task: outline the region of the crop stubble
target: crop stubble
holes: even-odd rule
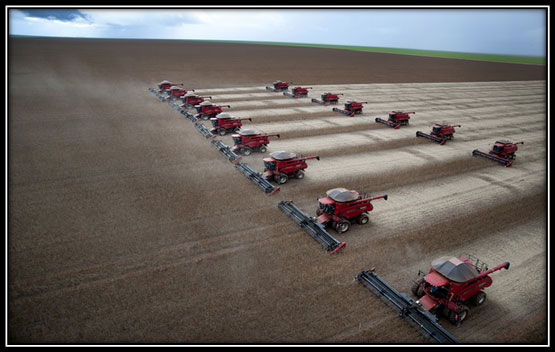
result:
[[[417,269],[427,270],[431,260],[440,255],[471,251],[492,265],[511,260],[511,270],[496,273],[487,304],[472,311],[468,321],[457,329],[442,321],[463,343],[540,343],[546,341],[545,290],[546,263],[545,80],[545,67],[486,63],[316,49],[284,48],[225,44],[142,41],[10,39],[9,155],[9,341],[19,343],[134,342],[179,343],[213,342],[268,343],[422,343],[426,340],[353,279],[359,271],[373,266],[401,292],[408,292]],[[286,148],[305,153],[321,151],[322,160],[311,162],[304,181],[293,180],[269,198],[239,173],[181,116],[145,90],[163,78],[183,82],[214,97],[213,101],[238,105],[231,112],[253,117],[252,127],[267,130],[278,125],[283,139],[272,140],[269,152]],[[389,201],[375,201],[370,223],[339,237],[348,244],[340,255],[330,256],[275,207],[280,199],[291,199],[308,213],[314,213],[316,196],[339,185],[390,196]],[[314,85],[311,97],[329,89],[344,90],[343,100],[355,97],[369,101],[362,116],[350,118],[328,112],[332,109],[287,98],[270,108],[254,109],[259,101],[279,99],[262,86],[292,77],[303,85]],[[486,149],[498,138],[526,139],[511,169],[469,156],[473,148]],[[427,131],[438,118],[463,125],[452,142],[440,147],[413,137],[416,129]],[[415,109],[411,125],[398,131],[373,126],[372,119],[395,109]],[[319,67],[291,62],[299,54],[319,57]],[[243,159],[251,166],[261,169],[260,153]],[[318,128],[318,121],[326,121],[330,125]],[[502,334],[489,334],[484,331],[506,331]],[[349,145],[341,142],[353,135]],[[300,122],[312,123],[298,129]]]

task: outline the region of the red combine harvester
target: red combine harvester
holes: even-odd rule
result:
[[[312,87],[294,87],[296,88],[292,88],[292,92],[291,93],[287,92],[283,92],[283,95],[288,96],[293,98],[306,97],[308,94],[308,89],[312,89]]]
[[[183,83],[173,83],[167,80],[164,80],[157,84],[160,92],[164,92],[168,90],[173,86],[183,86]]]
[[[419,298],[417,302],[426,310],[435,314],[445,315],[451,323],[458,325],[468,317],[469,309],[466,304],[471,303],[475,306],[481,306],[486,301],[486,294],[483,289],[492,285],[492,280],[488,275],[504,268],[509,269],[510,263],[506,262],[488,270],[487,265],[476,258],[456,257],[441,257],[431,263],[431,267],[428,274],[413,283],[411,290],[414,295]],[[419,276],[425,273],[419,272]]]
[[[233,152],[239,152],[246,156],[250,155],[254,151],[258,151],[262,153],[265,153],[267,149],[267,146],[270,142],[268,138],[275,136],[280,137],[280,134],[264,134],[250,130],[240,130],[237,134],[233,134],[232,138],[234,142],[234,146],[232,149]]]
[[[417,137],[423,137],[431,140],[442,145],[448,140],[453,139],[453,135],[455,132],[455,127],[461,127],[461,125],[449,125],[445,123],[438,123],[433,126],[430,134],[426,134],[420,131],[417,131],[416,134]]]
[[[392,111],[389,115],[389,116],[388,120],[384,120],[380,118],[376,118],[375,121],[381,123],[385,124],[395,129],[399,129],[401,127],[399,126],[407,125],[409,124],[410,114],[415,114],[415,112],[410,112]]]
[[[293,84],[290,82],[283,82],[279,80],[275,82],[273,82],[273,86],[266,86],[266,89],[269,90],[276,92],[278,92],[283,91],[288,89],[290,84]]]
[[[198,113],[194,116],[197,118],[200,118],[204,120],[207,120],[214,117],[219,114],[222,113],[222,107],[225,107],[230,108],[230,105],[223,105],[219,106],[212,103],[208,101],[204,101],[198,105],[194,105]]]
[[[507,167],[510,167],[516,157],[515,153],[518,149],[517,144],[524,144],[523,141],[514,143],[506,140],[500,140],[495,142],[492,149],[489,153],[485,153],[478,150],[477,149],[472,152],[473,156],[479,156],[484,157],[497,162]]]
[[[210,130],[214,134],[218,134],[222,136],[226,135],[228,133],[236,132],[243,126],[241,121],[246,120],[252,121],[252,118],[237,118],[230,115],[226,113],[220,113],[214,118],[209,119],[214,127]]]
[[[171,99],[179,98],[187,93],[187,90],[181,87],[177,86],[174,85],[169,88],[168,98]],[[190,91],[195,91],[193,90],[192,90]]]
[[[361,114],[363,106],[362,105],[367,103],[368,102],[347,101],[345,104],[345,109],[333,108],[332,110],[336,112],[339,112],[348,116],[352,117],[356,114]]]
[[[269,158],[264,158],[264,176],[269,180],[274,180],[279,184],[283,184],[287,182],[289,178],[304,179],[304,171],[308,166],[305,160],[315,159],[320,160],[320,156],[299,157],[294,153],[282,151],[271,153]]]
[[[187,107],[193,107],[205,101],[205,99],[210,99],[213,97],[209,96],[200,96],[195,94],[191,92],[189,92],[182,96],[181,97],[181,98],[186,108]]]
[[[339,99],[339,95],[343,95],[343,93],[339,93],[335,94],[327,92],[321,95],[321,100],[315,99],[316,98],[311,99],[311,102],[318,103],[318,104],[326,106],[330,104],[337,104]]]
[[[356,191],[343,188],[337,188],[326,191],[326,197],[318,199],[319,203],[319,209],[317,209],[317,221],[326,227],[331,226],[340,234],[349,230],[351,222],[355,221],[360,224],[366,224],[369,220],[369,213],[373,208],[371,201],[382,198],[387,200],[388,196],[386,195],[371,197],[366,195],[362,196]]]

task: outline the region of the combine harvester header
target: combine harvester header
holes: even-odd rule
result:
[[[216,135],[214,134],[203,125],[203,124],[199,122],[195,122],[194,125],[197,130],[206,138],[208,139],[212,139],[216,137]]]
[[[242,159],[242,156],[238,155],[233,152],[231,147],[225,144],[219,140],[212,140],[211,143],[214,147],[218,149],[230,162],[234,164],[238,162]]]
[[[365,286],[397,311],[402,319],[403,318],[418,330],[424,336],[435,342],[443,344],[451,344],[460,342],[437,322],[437,317],[431,313],[422,308],[422,306],[404,294],[401,293],[392,287],[387,282],[377,275],[374,268],[363,271],[355,277]]]
[[[256,171],[246,164],[241,162],[235,163],[235,168],[245,175],[248,178],[266,193],[272,195],[281,189],[273,185],[260,173]]]
[[[335,253],[345,246],[346,242],[341,242],[334,238],[331,234],[326,231],[325,227],[316,220],[316,219],[305,213],[295,206],[292,201],[280,201],[277,207],[284,212],[298,224],[316,240],[323,244],[328,252]]]

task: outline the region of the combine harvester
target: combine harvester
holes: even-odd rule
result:
[[[315,218],[303,212],[294,205],[292,201],[283,201],[279,203],[278,207],[286,213],[317,240],[326,246],[327,250],[333,253],[345,246],[345,242],[340,242],[327,232],[325,228],[332,227],[339,233],[343,233],[349,230],[352,220],[360,224],[367,224],[369,220],[369,213],[373,208],[371,201],[377,199],[383,198],[387,200],[387,195],[372,197],[362,196],[356,191],[351,191],[344,188],[336,188],[327,191],[326,196],[318,199],[319,207],[316,212],[317,217]]]
[[[380,118],[379,117],[375,119],[376,122],[384,124],[394,128],[394,129],[398,129],[402,126],[408,125],[409,123],[410,118],[410,114],[415,114],[415,112],[410,112],[392,111],[389,115],[389,116],[388,120],[384,120]]]
[[[282,151],[271,153],[269,158],[264,158],[264,177],[268,180],[273,180],[279,184],[283,184],[287,182],[289,178],[303,179],[305,175],[304,171],[308,166],[305,160],[315,159],[320,160],[320,156],[299,157],[294,153]]]
[[[478,150],[473,150],[472,155],[475,156],[481,156],[499,163],[507,167],[510,167],[516,157],[515,153],[518,149],[517,144],[524,144],[522,141],[514,143],[506,140],[500,140],[495,142],[492,149],[489,153],[485,153]]]
[[[228,105],[220,105],[222,106],[215,105],[209,101],[203,101],[203,102],[195,106],[197,113],[194,117],[205,120],[209,120],[211,118],[215,117],[219,114],[222,113],[222,108],[225,107],[229,108],[232,106]]]
[[[282,201],[278,203],[278,208],[288,215],[290,217],[302,228],[307,232],[316,240],[320,242],[325,247],[328,252],[335,253],[345,246],[346,242],[341,242],[334,238],[331,234],[326,231],[325,227],[316,220],[316,219],[305,213],[295,206],[292,201]]]
[[[157,84],[158,88],[157,90],[153,88],[149,88],[149,92],[150,91],[161,101],[165,101],[167,100],[167,96],[163,95],[173,86],[182,86],[185,84],[181,83],[173,83],[167,80],[164,80]]]
[[[327,92],[321,95],[321,100],[320,100],[313,98],[312,97],[311,102],[326,106],[330,104],[337,104],[339,99],[339,95],[343,95],[343,93],[339,93],[335,94]]]
[[[358,191],[341,188],[334,188],[326,192],[326,196],[318,199],[319,207],[316,212],[318,217],[317,221],[325,227],[332,227],[339,233],[343,233],[348,231],[352,222],[356,222],[362,225],[367,224],[369,220],[369,212],[373,210],[373,206],[370,202],[377,199],[382,199],[387,200],[389,196],[385,195],[372,197],[366,195],[360,195]]]
[[[291,97],[297,99],[295,98],[303,97],[307,97],[308,95],[308,89],[312,89],[312,87],[305,87],[307,88],[301,87],[294,87],[296,88],[292,88],[292,92],[291,93],[287,92],[283,92],[283,95],[286,96]]]
[[[211,130],[212,133],[221,135],[222,136],[226,135],[227,133],[231,133],[239,131],[242,126],[242,121],[247,120],[252,121],[252,118],[237,118],[230,115],[226,113],[220,113],[215,117],[210,119],[213,127]]]
[[[283,82],[279,80],[275,82],[273,82],[273,86],[266,86],[266,89],[275,92],[279,92],[284,91],[288,89],[290,84],[292,84],[292,82]]]
[[[182,87],[173,85],[175,86],[171,86],[168,91],[168,97],[166,97],[166,99],[167,101],[176,99],[181,97],[186,94],[187,94],[188,91]],[[193,91],[195,90],[191,90],[189,91]]]
[[[416,302],[425,310],[431,313],[447,317],[450,322],[458,326],[469,316],[468,302],[477,307],[486,301],[486,294],[483,290],[492,285],[492,280],[488,275],[504,268],[509,269],[510,263],[506,262],[491,269],[483,262],[471,256],[466,257],[442,257],[433,261],[428,274],[413,283],[411,291],[418,298]],[[418,276],[423,274],[420,270]]]
[[[333,108],[332,111],[341,113],[348,116],[352,117],[356,114],[361,114],[362,112],[363,104],[367,104],[367,102],[347,101],[345,104],[345,109]]]
[[[211,144],[221,152],[232,164],[236,164],[238,162],[242,159],[242,156],[238,155],[233,152],[231,147],[218,140],[215,139],[211,141]]]
[[[418,137],[423,137],[433,141],[440,144],[440,145],[444,145],[447,140],[452,140],[455,132],[455,127],[461,127],[461,125],[449,125],[445,123],[438,123],[433,126],[430,135],[417,130],[416,135]]]
[[[280,139],[280,134],[263,134],[259,132],[252,130],[240,130],[237,134],[233,134],[232,137],[234,144],[233,151],[238,152],[246,156],[250,155],[253,151],[257,151],[263,153],[267,152],[267,146],[270,142],[268,138],[271,137],[276,136]]]
[[[374,267],[373,269],[363,271],[356,276],[359,282],[373,292],[388,305],[395,309],[401,318],[405,320],[419,331],[422,335],[435,342],[443,344],[450,344],[459,343],[459,341],[438,323],[437,317],[424,309],[421,305],[404,294],[399,292],[391,286],[386,281],[376,274]]]
[[[191,92],[189,92],[182,96],[181,97],[183,103],[182,107],[185,108],[192,108],[195,106],[200,104],[206,100],[204,99],[210,99],[213,97],[209,96],[200,96],[195,94]]]

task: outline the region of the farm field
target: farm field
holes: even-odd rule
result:
[[[397,290],[408,294],[419,269],[425,272],[436,257],[471,253],[493,266],[509,260],[511,269],[493,273],[486,304],[471,310],[467,322],[456,328],[442,317],[439,322],[464,344],[545,344],[547,340],[547,153],[546,86],[544,66],[480,62],[310,48],[284,48],[242,44],[10,38],[8,149],[8,341],[15,344],[120,343],[203,344],[421,344],[429,342],[354,278],[359,272],[372,267]],[[231,115],[253,118],[244,127],[281,135],[270,142],[267,154],[254,153],[241,161],[263,172],[262,158],[273,151],[286,150],[322,158],[310,161],[304,180],[291,180],[269,197],[233,167],[187,119],[146,90],[163,79],[187,83],[200,95],[211,95],[214,103],[229,104]],[[298,207],[314,216],[318,197],[338,186],[378,195],[388,194],[388,200],[375,200],[368,225],[353,225],[348,233],[335,236],[348,245],[332,256],[276,207],[280,200],[293,200]],[[487,152],[498,139],[524,141],[511,168],[471,155],[474,148]],[[309,101],[326,91],[343,92],[340,103],[350,99],[366,101],[363,113],[350,118]],[[416,131],[429,132],[434,122],[460,124],[453,139],[442,146],[415,136]],[[272,81],[292,78],[302,86],[312,86],[308,98],[292,99],[265,89]],[[414,111],[409,125],[396,130],[375,122],[376,117],[386,118],[391,110]],[[324,74],[313,64],[294,65],[289,59],[303,53],[308,60],[329,52],[319,65],[337,70]],[[229,135],[217,138],[231,146]],[[225,52],[225,60],[213,53]]]

